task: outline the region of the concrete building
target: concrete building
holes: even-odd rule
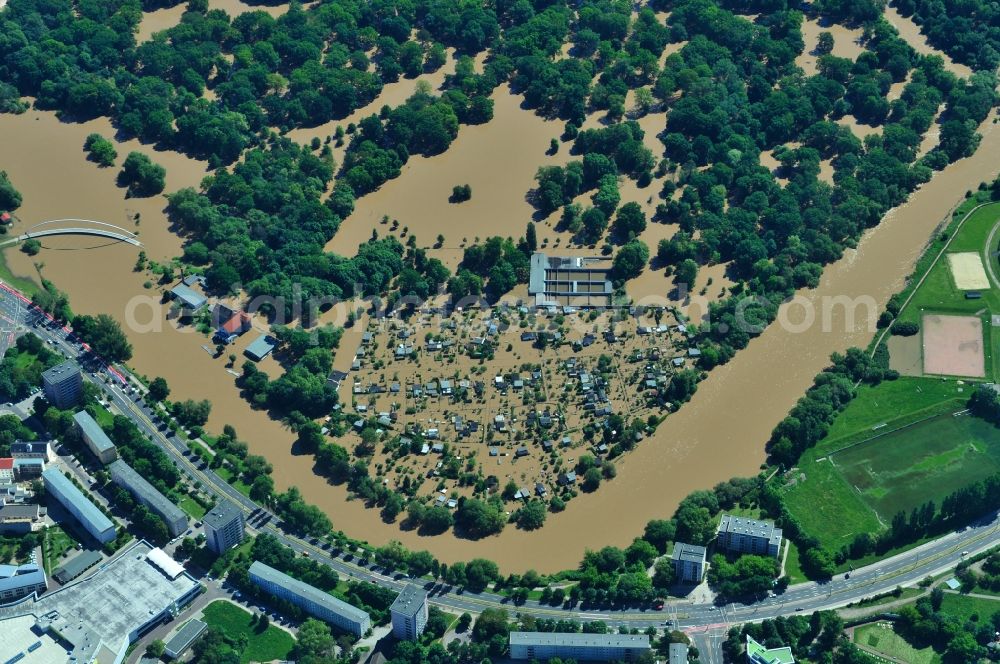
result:
[[[338,599],[321,590],[300,581],[262,563],[255,561],[248,570],[250,580],[261,589],[278,598],[288,601],[297,606],[310,615],[357,636],[363,636],[371,627],[370,616],[364,611]]]
[[[748,664],[794,664],[795,661],[791,651],[790,647],[785,647],[768,649],[748,635],[746,645],[747,660]]]
[[[0,565],[0,604],[8,604],[34,593],[41,594],[47,589],[47,580],[42,566],[33,562],[21,565]]]
[[[112,664],[124,662],[129,645],[159,625],[171,620],[199,593],[200,585],[183,570],[175,576],[167,575],[151,558],[152,553],[159,550],[142,540],[126,547],[91,575],[37,598],[26,598],[0,612],[0,633],[6,646],[9,634],[16,645],[11,654],[19,652],[16,648],[22,643],[23,629],[30,629],[35,637],[24,645],[25,649],[41,639],[45,643],[50,634],[56,637],[62,657],[45,661]],[[33,661],[30,656],[24,662]]]
[[[689,648],[687,644],[681,643],[670,643],[668,650],[668,659],[667,664],[686,664],[688,660],[688,652]]]
[[[427,593],[420,587],[409,583],[403,589],[390,607],[393,634],[397,639],[415,641],[424,630],[428,617]]]
[[[172,538],[184,533],[188,525],[188,517],[180,508],[143,478],[136,471],[123,461],[119,459],[110,464],[108,468],[112,479],[115,484],[125,489],[140,503],[144,505],[163,520]]]
[[[83,378],[80,368],[75,362],[67,361],[48,369],[42,373],[42,379],[44,395],[51,404],[61,409],[66,409],[76,405],[79,401],[82,395]]]
[[[15,459],[42,459],[45,463],[50,462],[55,458],[52,450],[51,441],[17,441],[11,444],[10,451],[11,457]]]
[[[522,632],[510,632],[510,658],[524,660],[529,659],[548,660],[553,658],[572,659],[588,661],[633,661],[650,650],[649,636],[643,635]]]
[[[672,556],[675,578],[679,582],[697,584],[703,581],[706,565],[706,547],[676,542],[673,549]]]
[[[609,274],[613,263],[609,258],[597,257],[553,257],[539,252],[533,254],[530,260],[530,267],[528,293],[535,297],[535,307],[567,307],[602,308],[611,306],[613,289]]]
[[[74,516],[84,529],[100,543],[105,544],[114,540],[116,536],[116,530],[113,522],[78,488],[56,468],[49,468],[42,475],[47,495],[58,501],[68,512]]]
[[[14,473],[15,481],[24,482],[40,477],[45,468],[45,460],[38,458],[13,458]]]
[[[93,417],[85,411],[80,411],[75,414],[73,419],[83,440],[92,453],[105,465],[109,464],[118,458],[117,449],[110,439]]]
[[[38,521],[39,517],[39,506],[35,504],[2,504],[0,507],[0,533],[9,534],[22,534],[31,532],[34,523]]]
[[[242,510],[234,504],[225,500],[220,500],[212,510],[205,515],[203,522],[206,538],[206,546],[212,551],[220,555],[230,548],[236,546],[243,541],[245,534],[245,523]]]
[[[207,624],[197,619],[192,619],[183,625],[177,633],[166,642],[164,652],[170,659],[176,659],[182,656],[207,629]]]
[[[775,527],[773,522],[750,519],[742,517],[724,514],[721,519],[717,534],[717,546],[731,552],[770,556],[775,558],[779,555],[782,539],[782,530]]]

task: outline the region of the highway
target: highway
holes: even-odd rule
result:
[[[851,572],[848,579],[842,573],[827,583],[804,583],[789,587],[784,593],[751,603],[718,605],[671,599],[662,610],[632,608],[619,610],[573,606],[547,606],[531,600],[516,606],[508,599],[492,593],[472,593],[422,579],[412,579],[400,573],[361,566],[348,552],[337,555],[311,538],[302,538],[277,528],[274,514],[265,524],[260,523],[270,515],[207,468],[203,470],[188,456],[185,444],[167,428],[142,399],[137,380],[99,362],[79,344],[67,339],[67,329],[41,324],[30,330],[89,368],[86,377],[100,387],[115,409],[126,415],[178,464],[179,468],[213,494],[226,498],[242,507],[251,531],[269,533],[297,552],[307,552],[311,558],[329,565],[344,577],[368,581],[397,591],[410,582],[429,588],[430,602],[447,611],[477,613],[487,608],[501,608],[541,618],[574,619],[580,621],[600,620],[633,628],[662,627],[668,619],[676,621],[675,627],[696,636],[698,641],[708,642],[730,625],[841,607],[947,571],[966,558],[996,546],[1000,535],[1000,518],[996,513],[957,532],[953,532],[904,553]],[[14,320],[24,320],[28,328],[36,321],[46,319],[44,314],[27,308],[21,295],[0,282],[0,318],[12,315]],[[11,309],[11,298],[28,313],[20,318]]]

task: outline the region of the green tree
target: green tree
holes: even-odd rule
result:
[[[156,639],[149,644],[146,649],[146,654],[152,657],[157,658],[161,657],[165,651],[165,644],[161,639]]]
[[[88,158],[104,167],[108,167],[113,166],[118,155],[113,143],[96,133],[93,133],[87,136],[84,145],[84,149],[88,154]]]
[[[137,152],[131,152],[126,158],[118,177],[118,184],[128,189],[129,195],[143,197],[153,196],[162,192],[165,186],[165,178],[166,172],[163,167],[154,163],[144,154]]]
[[[643,232],[646,228],[646,218],[640,205],[634,202],[628,202],[618,209],[612,229],[613,233],[621,239],[626,241],[633,239]]]
[[[42,246],[39,240],[32,238],[24,240],[21,244],[21,251],[30,256],[33,256],[38,254]]]
[[[331,634],[330,628],[325,622],[312,618],[307,618],[300,627],[296,637],[296,642],[293,653],[296,658],[300,659],[308,657],[325,657],[333,650],[334,640]]]
[[[623,281],[634,278],[642,272],[649,260],[649,250],[646,244],[638,240],[632,240],[622,247],[614,257],[611,274],[613,279]]]
[[[99,314],[95,317],[87,315],[78,315],[73,320],[73,331],[90,345],[96,353],[109,362],[125,362],[132,358],[132,347],[118,322],[107,314]]]
[[[14,187],[5,171],[0,171],[0,211],[13,211],[20,207],[22,201],[22,197],[19,191]]]
[[[156,402],[161,402],[167,399],[170,393],[170,389],[165,379],[161,377],[156,377],[150,382],[148,390],[149,397]]]

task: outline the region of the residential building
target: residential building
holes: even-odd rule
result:
[[[0,616],[0,649],[9,655],[26,651],[29,647],[36,650],[27,654],[25,662],[64,662],[120,664],[125,660],[130,645],[158,626],[171,621],[201,590],[201,586],[181,568],[179,573],[167,573],[160,565],[154,551],[159,551],[143,540],[130,544],[92,574],[39,597],[25,599],[5,609]],[[50,649],[50,655],[37,655]]]
[[[39,506],[35,504],[0,504],[0,533],[8,534],[22,534],[31,532],[33,524],[39,520]]]
[[[41,594],[47,589],[47,580],[42,566],[34,562],[20,565],[0,565],[0,604],[10,603],[34,593]]]
[[[41,459],[46,462],[51,462],[54,457],[51,444],[51,441],[17,441],[11,444],[10,451],[11,456],[15,459]]]
[[[0,458],[0,484],[11,484],[15,482],[14,463],[14,459],[9,457]]]
[[[768,649],[748,635],[746,645],[747,660],[748,664],[794,664],[794,658],[789,647],[774,648]]]
[[[248,570],[250,580],[264,591],[280,599],[288,601],[297,606],[310,615],[357,636],[363,636],[371,627],[370,616],[364,611],[338,599],[323,591],[287,575],[256,560]]]
[[[420,587],[413,584],[407,584],[402,590],[390,607],[393,634],[397,639],[415,641],[423,631],[427,622],[428,616],[427,593]]]
[[[216,332],[213,338],[218,342],[227,344],[232,343],[240,336],[252,328],[252,319],[246,312],[240,311],[235,311],[226,319],[220,321]]]
[[[188,525],[188,517],[179,507],[142,477],[136,471],[123,461],[119,459],[110,464],[108,468],[113,482],[128,491],[136,500],[162,519],[167,527],[171,537],[176,537],[184,532]]]
[[[571,659],[590,661],[633,661],[650,650],[649,636],[643,635],[567,633],[537,632],[510,632],[510,655],[512,659],[527,659],[548,660],[554,658]]]
[[[771,522],[724,514],[721,519],[717,534],[716,546],[732,552],[778,557],[782,540],[782,531]]]
[[[689,648],[687,644],[681,643],[670,643],[668,650],[668,659],[667,664],[686,664],[688,660],[688,652]]]
[[[274,338],[267,335],[262,335],[250,343],[244,351],[245,355],[252,360],[258,362],[262,360],[270,354],[276,346],[277,342]]]
[[[15,480],[23,482],[40,477],[45,468],[45,461],[40,458],[13,458],[13,467]]]
[[[177,633],[166,642],[164,652],[167,657],[171,659],[178,659],[195,643],[206,630],[208,626],[206,623],[196,619],[192,619],[183,625]]]
[[[83,528],[87,532],[99,542],[105,544],[114,540],[116,536],[116,530],[113,522],[75,485],[56,468],[48,468],[42,475],[47,495],[55,499],[71,514],[76,518]]]
[[[224,500],[220,500],[213,509],[206,514],[203,520],[206,538],[206,546],[212,551],[220,555],[230,548],[237,545],[243,541],[245,533],[245,524],[243,512],[238,506],[231,502]]]
[[[597,257],[551,257],[539,252],[533,254],[530,260],[530,267],[528,292],[535,297],[535,307],[568,306],[587,308],[602,308],[611,306],[612,302],[613,289],[609,273],[613,264],[609,258]]]
[[[706,547],[676,542],[673,549],[672,556],[675,578],[678,582],[698,584],[703,581],[706,565]]]
[[[174,287],[170,291],[170,295],[181,307],[188,314],[198,311],[207,303],[207,298],[190,287],[182,283]]]
[[[82,390],[83,378],[80,368],[75,362],[67,361],[48,369],[42,373],[43,392],[48,402],[60,409],[68,409],[77,404],[82,396]]]
[[[75,414],[73,418],[80,434],[85,443],[92,453],[105,465],[109,464],[118,458],[117,449],[110,439],[93,417],[85,411],[80,411]]]

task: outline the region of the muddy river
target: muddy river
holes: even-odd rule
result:
[[[37,279],[39,270],[69,294],[75,312],[107,312],[125,322],[136,353],[131,365],[140,373],[167,378],[174,398],[210,398],[213,403],[210,430],[231,422],[253,451],[273,461],[276,487],[298,486],[306,499],[327,511],[338,530],[379,545],[396,538],[413,549],[428,549],[445,562],[484,556],[496,560],[506,572],[534,568],[545,572],[575,566],[585,549],[628,544],[651,518],[668,517],[684,495],[737,475],[754,475],[764,458],[763,441],[801,395],[832,352],[865,343],[873,336],[863,306],[852,325],[845,327],[842,307],[828,322],[797,329],[805,307],[799,303],[783,307],[787,325],[773,325],[729,364],[713,372],[686,406],[668,418],[656,434],[619,462],[619,475],[594,494],[580,496],[561,514],[551,515],[543,530],[527,534],[510,525],[502,535],[477,542],[446,536],[427,538],[382,522],[377,512],[345,498],[345,491],[313,475],[311,458],[290,454],[292,434],[279,423],[250,408],[238,395],[225,358],[213,359],[202,347],[208,339],[167,323],[154,307],[162,292],[143,284],[150,276],[133,271],[138,249],[85,237],[45,238],[43,251],[33,258],[11,248],[5,254],[12,271]],[[401,177],[364,199],[328,248],[348,254],[371,233],[372,225],[385,214],[418,229],[422,243],[429,244],[438,230],[457,256],[463,241],[498,233],[520,236],[532,210],[524,199],[537,166],[566,161],[565,145],[557,155],[544,155],[548,140],[562,129],[518,108],[518,100],[498,92],[495,121],[481,127],[465,127],[448,153],[428,160],[412,158]],[[166,225],[163,197],[127,200],[114,182],[116,169],[101,169],[85,160],[81,143],[90,131],[113,135],[105,120],[78,125],[60,123],[53,114],[31,111],[21,116],[0,116],[0,134],[6,139],[4,167],[24,196],[22,228],[49,218],[80,217],[122,225],[138,232],[151,259],[164,261],[180,253],[181,241]],[[879,307],[900,287],[933,229],[967,190],[997,175],[1000,132],[989,117],[983,128],[985,134],[977,155],[948,167],[862,239],[858,248],[827,269],[817,290],[802,293],[805,303],[818,309],[831,297],[868,297]],[[131,144],[119,145],[119,164],[130,149],[141,149],[167,168],[168,191],[197,183],[206,171],[203,163]],[[452,185],[470,182],[473,200],[458,206],[446,202]],[[724,285],[720,271],[703,271],[714,278],[713,290]],[[256,335],[244,335],[237,352]]]

